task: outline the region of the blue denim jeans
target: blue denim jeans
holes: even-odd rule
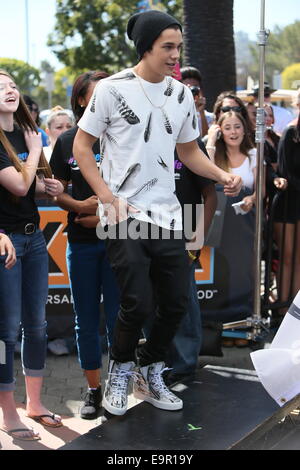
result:
[[[100,308],[101,294],[103,293],[106,327],[108,343],[112,344],[113,331],[119,308],[119,289],[116,282],[115,276],[111,269],[106,253],[104,242],[100,240],[95,243],[68,243],[67,252],[67,263],[70,281],[71,290],[74,302],[76,338],[79,360],[82,369],[87,370],[95,370],[102,367],[101,352],[101,342],[99,333],[100,327]]]
[[[10,270],[6,269],[4,264],[5,256],[0,256],[0,339],[5,345],[5,364],[0,364],[0,391],[11,391],[15,389],[13,368],[14,350],[21,324],[22,334],[22,346],[21,355],[24,374],[28,376],[38,377],[43,376],[45,364],[47,339],[46,334],[45,308],[48,291],[48,255],[45,240],[42,231],[38,230],[34,233],[29,235],[17,234],[10,234],[11,240],[16,250],[17,262]]]

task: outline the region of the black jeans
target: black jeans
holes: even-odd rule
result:
[[[118,362],[136,361],[135,352],[145,320],[155,310],[155,319],[146,343],[141,348],[139,353],[140,365],[144,366],[156,362],[164,361],[169,346],[175,334],[186,309],[188,297],[188,259],[183,238],[180,231],[180,239],[175,239],[174,232],[169,231],[170,239],[141,238],[133,239],[107,238],[106,243],[107,253],[113,270],[115,271],[121,294],[120,309],[115,327],[113,344],[110,357]],[[126,224],[127,228],[132,218],[120,224]],[[145,223],[139,222],[140,226]],[[150,230],[150,225],[146,224]],[[165,236],[167,231],[163,231]]]

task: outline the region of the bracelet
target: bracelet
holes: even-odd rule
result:
[[[216,151],[216,146],[206,146],[207,151],[208,150],[212,150]]]

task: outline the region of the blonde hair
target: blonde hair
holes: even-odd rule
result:
[[[38,133],[36,124],[33,120],[30,114],[26,104],[21,94],[20,93],[19,101],[19,105],[14,115],[14,119],[15,121],[23,132],[29,130],[34,131]],[[7,138],[2,128],[0,126],[0,141],[4,148],[10,160],[18,172],[21,172],[25,179],[28,176],[24,167],[21,163],[19,159],[15,150]],[[38,166],[38,170],[43,173],[45,177],[52,177],[52,172],[50,166],[46,159],[43,150],[41,153]],[[9,73],[2,69],[0,69],[0,75],[3,75],[9,78],[14,82],[16,81],[13,78]]]
[[[67,116],[69,119],[71,124],[74,125],[75,123],[75,121],[69,113],[65,109],[58,105],[51,109],[51,111],[46,120],[46,126],[49,130],[50,129],[53,122],[58,116]]]

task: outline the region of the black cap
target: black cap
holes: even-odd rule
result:
[[[182,32],[182,26],[175,18],[168,14],[157,10],[147,10],[149,11],[135,14],[129,18],[127,26],[127,34],[129,39],[133,40],[140,59],[141,59],[146,51],[150,49],[154,41],[156,40],[163,30],[173,25],[178,25],[178,26]]]
[[[275,92],[277,90],[272,88],[271,88],[268,82],[264,82],[264,95],[269,95]],[[247,95],[249,96],[258,96],[259,92],[259,84],[257,84],[252,88],[252,92]]]

